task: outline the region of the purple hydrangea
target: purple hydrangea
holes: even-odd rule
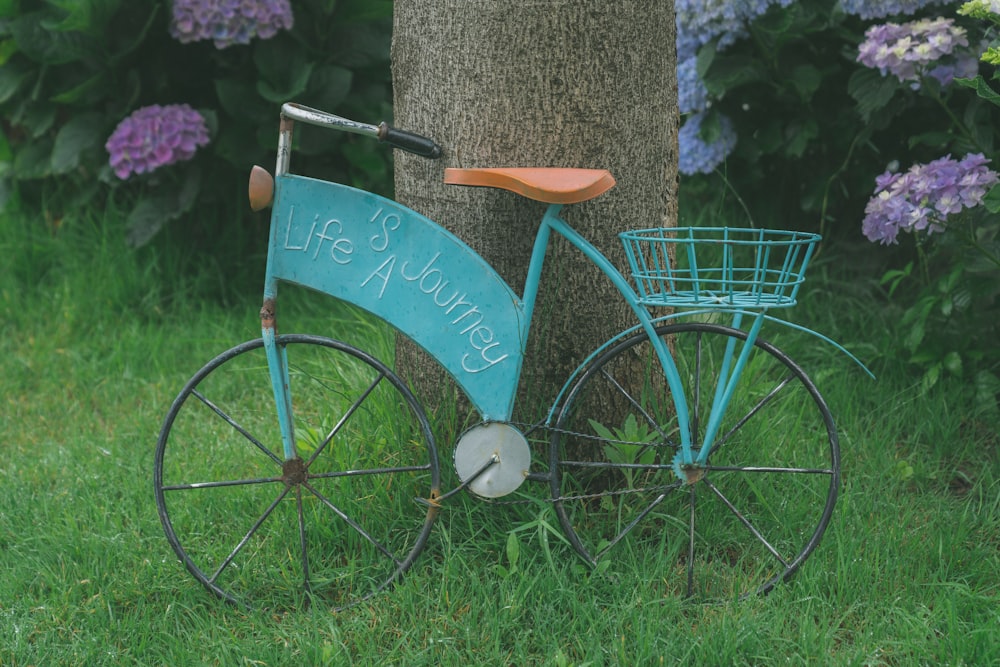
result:
[[[293,28],[293,17],[289,0],[174,0],[170,28],[170,35],[183,43],[212,39],[217,49],[222,49],[235,44],[248,44],[253,37],[265,39],[272,37],[280,30]]]
[[[902,82],[912,82],[916,89],[922,76],[932,76],[944,85],[949,84],[955,76],[973,76],[978,68],[976,54],[968,50],[969,43],[964,29],[955,25],[952,19],[938,18],[933,20],[925,19],[902,24],[888,23],[872,26],[865,33],[866,39],[860,46],[857,61],[869,67],[878,69],[884,76],[891,74]]]
[[[926,164],[914,164],[905,174],[887,171],[876,179],[875,193],[866,206],[862,230],[868,240],[886,245],[896,243],[899,231],[933,233],[943,231],[948,217],[980,204],[987,191],[1000,181],[996,172],[986,166],[990,161],[981,154],[968,154],[961,160],[955,160],[949,155]]]
[[[736,145],[737,136],[731,120],[726,116],[719,114],[719,135],[710,142],[706,142],[702,137],[702,124],[706,113],[697,113],[688,117],[679,132],[679,169],[682,174],[691,175],[699,173],[709,174],[728,157]]]
[[[204,118],[187,104],[165,106],[155,105],[140,108],[121,121],[104,145],[110,156],[109,162],[116,175],[123,180],[134,174],[148,173],[162,166],[191,159],[198,147],[206,145],[209,141],[208,129]]]
[[[846,14],[855,15],[863,19],[869,19],[884,18],[890,16],[898,16],[911,15],[923,8],[934,5],[945,4],[953,0],[840,0],[840,7]]]

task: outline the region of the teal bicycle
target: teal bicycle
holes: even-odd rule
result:
[[[616,183],[608,171],[576,169],[446,169],[445,181],[459,185],[501,188],[548,204],[535,238],[524,293],[519,296],[475,251],[436,223],[397,202],[346,186],[290,173],[294,125],[299,122],[365,135],[432,159],[441,153],[433,140],[390,127],[358,123],[299,105],[283,105],[275,177],[256,167],[251,176],[251,205],[272,210],[260,336],[210,360],[181,390],[165,418],[155,453],[154,485],[157,507],[168,541],[186,568],[216,596],[240,604],[286,605],[315,599],[341,610],[397,583],[425,548],[436,517],[451,494],[464,490],[493,503],[518,491],[526,480],[541,484],[573,551],[595,566],[611,550],[648,563],[663,594],[725,600],[766,592],[795,573],[816,547],[829,523],[841,484],[838,434],[830,410],[803,368],[759,335],[765,322],[789,325],[766,312],[793,305],[820,236],[808,233],[762,229],[700,228],[643,229],[620,234],[630,266],[627,277],[559,215],[563,206],[598,197]],[[563,237],[601,270],[635,314],[635,325],[599,347],[571,374],[543,419],[531,425],[513,422],[516,393],[546,250],[553,234]],[[278,288],[283,282],[303,286],[363,308],[418,344],[449,372],[481,417],[454,444],[455,485],[443,493],[439,455],[429,420],[418,398],[388,364],[355,345],[322,336],[278,332]]]

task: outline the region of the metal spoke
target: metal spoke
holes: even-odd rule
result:
[[[240,551],[244,548],[251,538],[272,513],[277,506],[287,495],[291,488],[286,486],[278,496],[264,512],[220,565],[216,570],[208,579],[209,583],[214,583],[218,577],[232,561]]]
[[[429,471],[431,466],[428,464],[417,466],[406,466],[382,468],[327,472],[314,474],[309,474],[309,479],[326,479],[346,477],[358,477],[362,476],[412,472]]]
[[[645,509],[638,513],[632,521],[613,539],[601,550],[595,554],[595,558],[599,558],[609,550],[621,540],[657,506],[666,498],[670,491],[680,485],[679,481],[678,484],[670,486],[662,493],[655,498]]]
[[[225,412],[197,390],[192,390],[192,394],[200,400],[221,418],[254,445],[262,452],[274,461],[277,465],[281,466],[283,462],[281,458],[264,445],[256,438],[252,435]]]
[[[694,574],[695,552],[696,514],[696,498],[695,489],[693,486],[689,488],[689,504],[690,508],[689,523],[689,537],[688,552],[687,575],[687,596],[690,597],[694,595]]]
[[[774,557],[787,569],[790,565],[775,548],[713,483],[706,477],[703,481],[722,501],[733,514]]]
[[[795,378],[790,375],[783,380],[753,407],[740,419],[736,423],[727,433],[716,441],[711,448],[709,456],[713,454],[728,441],[728,439],[744,426],[751,418],[757,414],[778,395],[778,393]]]
[[[306,533],[306,528],[303,507],[303,502],[301,486],[296,484],[296,501],[297,509],[302,571],[304,590],[308,596],[311,592]]]
[[[636,408],[649,425],[659,433],[664,441],[668,440],[668,436],[657,422],[629,392],[605,369],[601,368],[601,373],[608,381],[612,383],[634,408]],[[641,444],[649,444],[647,443],[638,443]]]
[[[391,560],[400,568],[403,564],[398,558],[376,539],[325,496],[309,484],[303,481],[303,486],[346,523],[385,556]]]
[[[281,476],[258,478],[252,478],[236,480],[228,480],[208,482],[198,482],[182,484],[166,485],[161,488],[165,491],[172,491],[223,487],[262,484],[280,482],[284,481]]]
[[[830,475],[834,474],[834,470],[827,468],[800,468],[778,467],[748,466],[713,466],[709,465],[706,469],[710,471],[735,472],[768,473],[814,474],[821,475]]]
[[[692,413],[690,423],[691,434],[690,434],[692,442],[697,440],[699,432],[699,425],[701,394],[702,339],[702,334],[699,330],[696,335],[695,351],[695,366]]]
[[[386,375],[381,372],[378,376],[352,405],[331,430],[319,447],[317,447],[315,451],[305,464],[308,469],[311,465],[320,454],[329,444],[333,438],[367,398],[382,380]]]

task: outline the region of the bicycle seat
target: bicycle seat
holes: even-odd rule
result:
[[[590,200],[605,192],[615,185],[615,180],[609,171],[601,169],[555,168],[446,168],[444,182],[450,184],[492,187],[508,190],[537,201],[553,204],[571,204]]]

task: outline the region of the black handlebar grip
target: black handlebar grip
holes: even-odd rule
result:
[[[394,128],[383,122],[379,126],[378,140],[392,146],[420,156],[432,159],[440,158],[442,152],[440,146],[431,139],[414,133]]]

